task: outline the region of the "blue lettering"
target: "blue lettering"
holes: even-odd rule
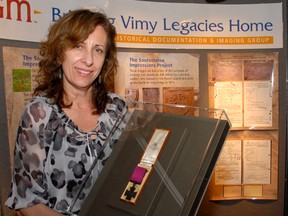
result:
[[[229,20],[229,31],[231,32],[234,30],[240,32],[238,31],[246,32],[250,31],[251,32],[255,32],[272,31],[273,29],[273,24],[270,22],[263,23],[261,22],[253,23],[249,23],[243,22],[245,23],[240,23],[240,22],[239,18],[235,23],[233,20]]]
[[[172,25],[172,29],[176,31],[179,31],[180,27],[179,29],[180,23],[178,22],[173,22]]]
[[[131,16],[130,18],[130,15],[128,19],[127,22],[125,22],[125,18],[121,15],[121,19],[123,24],[126,30],[128,28]],[[133,17],[132,16],[132,18],[133,18]]]
[[[52,8],[52,21],[56,21],[57,20],[61,17],[60,12],[61,12],[59,8]]]
[[[163,22],[164,26],[164,30],[171,30],[171,28],[168,28],[166,22],[166,18],[164,18],[164,24]]]
[[[134,29],[147,30],[149,34],[152,34],[155,30],[157,25],[157,21],[153,22],[144,20],[137,20],[133,18],[135,17],[130,16],[129,15],[127,20],[125,20],[125,19],[122,15],[121,18],[123,24],[126,29],[129,27],[132,29]]]

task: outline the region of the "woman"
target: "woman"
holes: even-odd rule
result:
[[[40,53],[43,58],[39,63],[40,71],[38,79],[39,84],[34,91],[35,98],[27,105],[20,121],[16,142],[12,186],[12,191],[6,203],[9,207],[16,210],[16,215],[57,215],[66,214],[68,209],[72,207],[72,212],[77,213],[111,152],[114,144],[118,139],[125,124],[125,116],[127,109],[125,102],[115,94],[110,92],[114,74],[117,66],[115,38],[116,34],[115,29],[108,20],[106,16],[97,12],[82,9],[73,11],[67,14],[50,27],[46,42],[41,43]],[[98,159],[97,163],[82,190],[82,183],[95,159]]]

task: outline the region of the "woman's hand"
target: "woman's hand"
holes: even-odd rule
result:
[[[20,209],[15,212],[15,215],[18,216],[59,216],[63,215],[59,213],[43,204],[37,204],[37,205],[25,208]]]

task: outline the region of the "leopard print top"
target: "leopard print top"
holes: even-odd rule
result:
[[[20,121],[17,136],[14,154],[14,166],[12,178],[12,189],[6,204],[11,209],[18,209],[27,207],[42,203],[55,210],[60,213],[65,213],[67,209],[73,202],[82,182],[94,159],[97,157],[98,161],[91,174],[73,208],[73,212],[77,212],[80,208],[102,169],[122,131],[126,124],[126,119],[118,120],[122,117],[128,116],[127,107],[125,102],[120,97],[113,93],[109,93],[109,101],[104,112],[100,116],[98,122],[94,124],[97,129],[86,133],[79,129],[57,105],[50,104],[48,98],[44,95],[38,96],[28,104],[27,104]],[[115,130],[108,142],[104,144],[111,130]]]

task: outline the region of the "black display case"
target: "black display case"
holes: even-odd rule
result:
[[[163,215],[168,216],[183,215],[194,215],[196,214],[209,182],[210,178],[224,142],[229,132],[231,125],[224,110],[171,105],[139,103],[140,102],[129,102],[130,112],[130,118],[126,127],[104,168],[80,211],[79,215],[84,216],[90,215],[113,216],[156,216]],[[162,129],[170,131],[156,161],[152,166],[152,169],[138,195],[137,202],[131,203],[119,198],[125,193],[128,200],[135,195],[133,189],[127,191],[127,184],[131,180],[131,176],[135,168],[140,161],[153,134],[156,129]],[[184,114],[189,112],[189,116]]]

